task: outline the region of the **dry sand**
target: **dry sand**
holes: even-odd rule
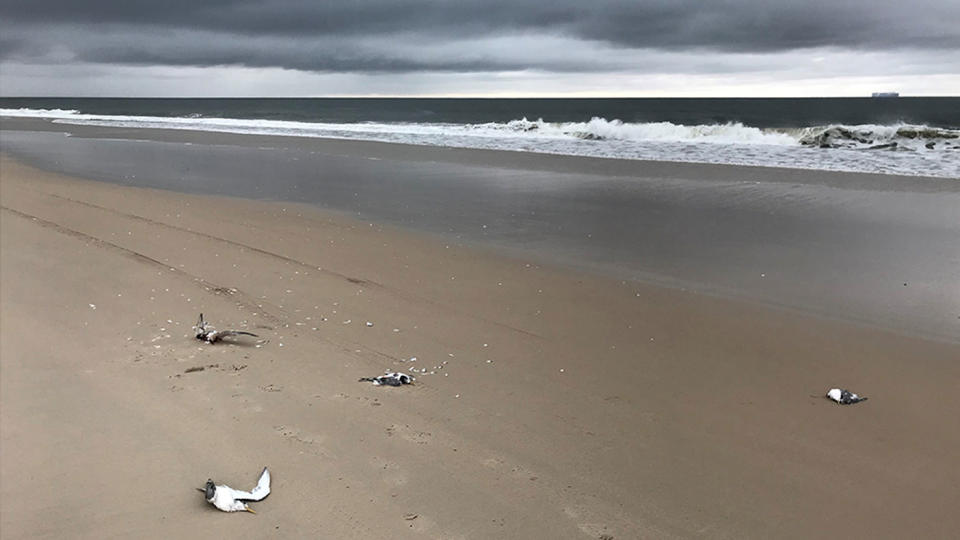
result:
[[[550,268],[297,205],[189,195],[99,183],[42,173],[4,158],[0,215],[0,434],[0,530],[4,538],[263,536],[326,538],[683,538],[950,537],[960,528],[960,347],[743,303]],[[264,464],[274,473],[273,494],[250,514],[217,513],[196,490],[209,477],[242,488],[251,487]],[[201,310],[214,325],[257,331],[266,343],[203,345],[192,338],[191,327]],[[360,376],[425,369],[412,387],[384,388],[356,382]],[[872,398],[857,406],[841,407],[820,397],[830,386],[845,386]]]

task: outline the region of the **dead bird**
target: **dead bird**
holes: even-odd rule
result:
[[[254,337],[260,337],[250,332],[235,330],[217,330],[212,326],[205,322],[202,312],[200,314],[198,322],[195,327],[196,333],[195,335],[196,339],[212,344],[222,340],[226,337],[232,337],[242,335],[246,335]]]
[[[249,492],[237,490],[225,485],[216,485],[210,478],[206,483],[205,488],[196,488],[204,494],[206,501],[213,505],[221,511],[228,512],[246,511],[252,513],[257,513],[246,504],[249,501],[260,501],[266,498],[270,493],[270,486],[271,478],[268,470],[265,466],[255,488]]]
[[[837,403],[845,405],[854,404],[869,399],[866,397],[862,397],[857,394],[845,389],[833,388],[827,392],[826,397],[836,402]]]
[[[375,385],[398,386],[408,384],[412,384],[413,378],[406,374],[398,372],[389,372],[384,375],[376,377],[366,377],[358,379],[361,382],[371,382]]]

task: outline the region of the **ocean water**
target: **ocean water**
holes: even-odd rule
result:
[[[423,145],[491,149],[626,159],[715,163],[960,178],[960,97],[926,98],[696,99],[141,99],[112,98],[0,98],[0,116],[48,118],[57,123],[138,128],[180,129],[270,135],[353,139]]]

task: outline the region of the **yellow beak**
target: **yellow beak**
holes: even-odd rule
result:
[[[256,512],[252,509],[248,507],[244,509],[250,513],[256,514]]]

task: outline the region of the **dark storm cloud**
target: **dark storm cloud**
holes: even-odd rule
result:
[[[778,2],[770,0],[532,1],[437,0],[322,2],[311,0],[115,0],[0,0],[0,59],[51,63],[66,60],[137,65],[236,65],[320,71],[492,71],[533,69],[571,72],[626,68],[624,61],[611,54],[587,56],[553,51],[535,45],[546,40],[575,52],[577,48],[600,50],[654,49],[672,51],[767,53],[824,47],[853,50],[960,49],[960,1],[903,0]],[[507,40],[512,46],[497,45],[496,39]]]

